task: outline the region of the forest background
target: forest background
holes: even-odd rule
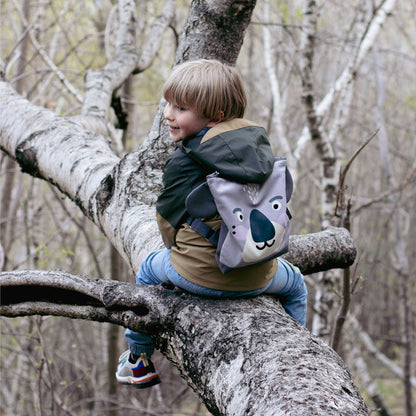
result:
[[[416,383],[413,371],[415,333],[415,245],[411,242],[416,230],[415,203],[416,59],[416,3],[409,1],[393,2],[382,28],[348,81],[353,86],[323,113],[321,124],[336,151],[339,171],[371,137],[348,170],[345,198],[350,201],[350,228],[357,247],[357,261],[350,270],[351,298],[349,317],[337,349],[347,362],[371,408],[379,407],[390,415],[406,415]],[[134,393],[114,384],[114,369],[118,355],[125,347],[121,328],[110,325],[51,317],[1,318],[1,415],[58,414],[94,415],[99,413],[120,414],[207,414],[203,407],[170,364],[161,356],[157,356],[158,367],[163,374],[163,385],[146,392]],[[248,118],[266,126],[276,154],[287,156],[295,171],[296,187],[291,205],[294,234],[315,233],[334,221],[329,219],[323,184],[320,154],[305,137],[306,110],[303,36],[307,30],[303,1],[259,1],[256,7],[237,64],[245,79],[249,99]],[[80,115],[86,72],[90,69],[101,69],[113,55],[117,28],[117,3],[109,1],[65,1],[1,0],[0,5],[0,58],[6,78],[33,103],[68,117]],[[133,281],[132,272],[97,228],[67,199],[48,183],[21,173],[13,160],[1,152],[1,261],[3,270],[36,269],[59,269],[106,279]],[[345,70],[357,64],[357,55],[374,16],[387,2],[327,2],[318,3],[319,14],[314,47],[312,85],[316,100],[324,105],[329,92],[337,86]],[[174,13],[172,8],[167,29],[158,38],[160,46],[147,67],[130,77],[118,94],[128,116],[129,125],[120,125],[115,113],[110,114],[115,151],[121,156],[138,148],[151,129],[159,104],[162,85],[172,66],[178,42],[191,2],[177,1]],[[342,299],[342,275],[335,272],[307,276],[309,303],[308,328],[330,343],[336,314]],[[140,46],[152,40],[152,29],[173,2],[137,0]]]

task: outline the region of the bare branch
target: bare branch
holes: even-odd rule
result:
[[[28,28],[28,33],[31,41],[33,45],[40,55],[44,61],[50,68],[55,75],[59,78],[62,83],[71,94],[80,102],[82,102],[82,96],[77,90],[69,81],[65,76],[61,70],[57,67],[53,61],[48,55],[43,47],[39,43],[33,33],[32,27],[30,27],[24,15],[20,12],[20,18],[24,26]],[[16,4],[16,9],[20,11],[20,9]],[[13,0],[14,2],[17,0]]]
[[[176,2],[173,0],[167,0],[165,4],[161,14],[157,18],[152,27],[149,36],[149,40],[143,52],[140,57],[137,68],[135,69],[134,73],[142,72],[149,67],[150,67],[156,55],[160,48],[161,42],[163,38],[163,34],[171,23],[175,13]]]
[[[82,115],[97,117],[103,121],[107,121],[108,112],[110,108],[111,100],[114,90],[121,86],[123,83],[133,71],[137,64],[138,58],[136,40],[136,19],[135,2],[132,0],[120,0],[118,8],[120,17],[119,28],[117,36],[116,49],[116,53],[113,59],[101,71],[88,71],[86,78],[86,89],[85,98],[83,104]]]

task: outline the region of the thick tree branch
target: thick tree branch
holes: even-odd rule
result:
[[[303,274],[309,274],[336,268],[346,268],[352,265],[356,256],[356,249],[352,238],[348,231],[343,228],[329,227],[321,232],[302,235],[290,236],[290,251],[286,254],[283,257],[299,267]]]
[[[193,296],[176,289],[166,289],[160,286],[144,287],[131,284],[71,275],[64,272],[42,271],[19,271],[0,274],[1,298],[0,315],[11,317],[39,314],[108,322],[151,334],[156,347],[180,370],[182,376],[200,397],[213,415],[305,415],[316,414],[337,415],[366,415],[367,410],[342,360],[328,345],[316,338],[285,314],[279,303],[269,297],[239,300],[212,300]],[[296,262],[304,273],[332,267],[346,267],[355,259],[355,248],[347,230],[331,228],[320,233],[292,237],[291,250],[285,257]],[[326,400],[331,390],[331,401]]]
[[[114,323],[149,333],[155,344],[179,369],[183,377],[199,395],[213,415],[286,415],[367,415],[367,409],[340,357],[327,345],[315,337],[285,314],[279,303],[269,296],[237,300],[216,300],[198,297],[176,290],[171,290],[160,287],[142,287],[130,284],[71,275],[64,272],[20,271],[0,274],[2,299],[0,313],[5,316],[19,316],[31,314],[47,314]]]

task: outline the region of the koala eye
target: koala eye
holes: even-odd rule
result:
[[[281,207],[281,203],[277,201],[273,202],[272,206],[273,210],[278,211]]]
[[[237,208],[236,207],[233,211],[233,213],[236,217],[239,222],[243,222],[244,220],[244,216],[241,209]]]
[[[276,211],[280,210],[282,206],[282,201],[283,197],[281,196],[277,196],[275,197],[274,197],[269,201],[272,205],[272,209]]]

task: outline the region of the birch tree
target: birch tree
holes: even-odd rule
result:
[[[316,52],[325,35],[318,30],[322,15],[326,14],[326,7],[315,1],[304,1],[296,4],[303,7],[303,21],[298,35],[295,24],[291,29],[283,24],[277,24],[278,29],[274,29],[268,0],[263,3],[263,25],[264,61],[269,83],[273,106],[271,117],[274,128],[270,138],[288,155],[288,163],[296,183],[306,152],[313,146],[319,158],[319,175],[317,179],[320,196],[320,217],[322,230],[331,225],[343,225],[337,210],[337,195],[342,164],[346,157],[343,132],[347,125],[353,101],[354,89],[362,67],[369,52],[374,45],[386,20],[395,7],[395,1],[382,1],[377,6],[362,2],[355,7],[351,17],[351,29],[344,40],[346,53],[345,65],[340,69],[336,79],[325,89],[319,88],[321,69],[317,64]],[[285,54],[284,43],[279,37],[284,30],[293,30],[292,36],[299,44],[300,53],[296,54],[282,67],[290,68],[294,62],[300,76],[302,101],[305,123],[301,129],[301,135],[295,136],[297,131],[286,131],[282,121],[285,117],[284,95],[281,90],[279,78],[284,76],[284,71],[276,69],[276,63],[272,57],[274,52],[278,57]],[[332,331],[333,309],[338,303],[335,293],[340,285],[341,280],[339,271],[331,271],[319,275],[314,284],[315,292],[314,311],[312,325],[312,332],[329,339]],[[279,38],[272,44],[272,27],[275,38]],[[363,136],[361,145],[369,138]]]
[[[396,242],[395,247],[395,259],[397,262],[396,270],[400,281],[400,293],[402,301],[402,343],[404,351],[403,358],[403,381],[405,396],[405,408],[407,416],[413,415],[413,405],[411,385],[412,353],[411,330],[410,317],[411,313],[409,295],[409,281],[410,277],[409,268],[409,262],[406,253],[402,225],[403,221],[400,221],[402,213],[399,207],[399,200],[394,190],[397,186],[395,178],[393,176],[390,162],[387,150],[388,146],[388,140],[382,107],[384,106],[385,94],[384,84],[382,81],[382,75],[379,70],[376,73],[378,91],[378,95],[376,111],[376,116],[379,122],[380,128],[379,140],[380,158],[382,162],[382,166],[387,180],[389,190],[391,191],[390,198],[393,208],[393,230]],[[373,54],[376,62],[380,59],[376,49]],[[412,167],[416,168],[416,161]],[[380,66],[376,65],[377,69]]]
[[[335,195],[340,167],[340,162],[344,156],[340,150],[340,131],[347,121],[355,80],[365,57],[371,49],[383,24],[395,5],[395,0],[384,1],[375,12],[369,15],[363,3],[357,11],[361,14],[357,19],[356,37],[360,39],[350,59],[342,73],[333,86],[320,103],[316,104],[314,89],[313,67],[314,47],[318,17],[318,10],[316,1],[307,0],[304,7],[306,20],[304,25],[302,77],[303,89],[303,100],[307,117],[307,125],[304,130],[304,136],[299,139],[298,143],[301,147],[307,138],[311,138],[320,157],[321,164],[322,218],[322,228],[336,224],[337,220],[334,216],[336,199]],[[329,317],[328,304],[329,292],[333,288],[325,288],[327,282],[330,286],[334,285],[334,278],[321,278],[319,288],[316,293],[317,304],[325,309],[325,313],[317,313],[314,317],[314,333],[328,333]],[[325,316],[326,324],[321,320]]]
[[[5,272],[2,276],[3,293],[2,314],[9,317],[34,314],[51,314],[110,322],[151,333],[158,348],[180,369],[182,375],[198,394],[213,414],[311,414],[325,409],[326,414],[362,414],[367,414],[367,409],[342,360],[327,346],[301,328],[283,313],[279,304],[267,297],[241,302],[215,302],[200,299],[164,288],[139,288],[132,285],[94,280],[53,272]],[[130,0],[121,0],[118,5],[119,27],[114,56],[101,71],[89,72],[86,77],[85,95],[81,94],[55,65],[35,39],[31,38],[41,56],[70,93],[82,102],[81,117],[64,118],[46,109],[35,106],[16,93],[4,77],[0,85],[0,126],[1,148],[18,163],[23,172],[47,181],[72,200],[114,245],[133,270],[137,270],[143,257],[150,251],[162,245],[155,225],[153,205],[159,188],[163,163],[171,147],[161,118],[162,102],[150,133],[139,150],[120,158],[111,147],[117,138],[108,123],[108,113],[114,93],[132,73],[146,67],[147,56],[137,54],[135,4]],[[222,2],[192,2],[188,17],[174,63],[201,57],[218,59],[232,64],[236,61],[255,2]],[[301,267],[304,273],[335,267],[347,267],[355,258],[355,247],[346,231],[332,228],[319,235],[301,236],[293,239],[290,259]],[[165,17],[171,12],[171,3],[167,1]],[[254,350],[259,351],[258,340],[265,350],[256,356]],[[266,380],[257,376],[260,367],[264,373]],[[281,361],[280,371],[276,371],[275,361]],[[306,247],[320,247],[312,254]],[[334,399],[327,402],[328,390]],[[155,46],[149,44],[148,50],[155,50]]]
[[[262,21],[264,63],[269,83],[269,91],[273,105],[269,122],[272,132],[270,136],[280,149],[288,149],[291,156],[289,160],[294,177],[304,179],[305,175],[299,172],[305,162],[305,156],[313,147],[319,157],[319,175],[315,182],[320,194],[321,221],[320,225],[323,229],[330,224],[342,224],[336,205],[341,165],[349,155],[346,149],[352,154],[369,138],[375,140],[381,132],[382,120],[378,115],[373,122],[373,130],[366,136],[355,137],[358,143],[356,150],[346,144],[351,139],[352,115],[355,111],[374,114],[369,100],[368,106],[358,107],[356,89],[364,85],[359,81],[361,73],[368,75],[369,67],[368,53],[375,47],[384,51],[391,37],[387,34],[383,36],[382,28],[392,18],[399,22],[401,9],[395,1],[357,3],[353,8],[350,3],[347,8],[351,13],[345,13],[345,19],[350,22],[346,31],[333,29],[333,22],[339,22],[329,4],[311,1],[303,1],[303,24],[296,25],[301,19],[292,18],[299,9],[300,2],[281,3],[277,11],[272,12],[268,1],[264,1],[262,11],[256,17]],[[319,278],[311,281],[315,294],[314,313],[311,331],[328,339],[331,332],[333,340],[339,336],[339,327],[333,327],[333,308],[350,296],[357,285],[357,269],[351,269],[350,274],[343,277],[344,286],[341,293],[340,271],[332,271],[319,274]],[[294,94],[293,83],[288,94],[286,73],[299,71],[301,81],[305,124],[287,123],[287,119],[294,116],[290,111],[296,101],[290,99]],[[412,159],[401,185],[390,186],[391,192],[385,192],[372,202],[385,200],[387,195],[395,200],[401,197],[400,191],[405,183],[409,184],[414,178]],[[407,276],[408,265],[404,258],[406,248],[401,237],[390,249],[396,251],[400,247],[400,255],[396,258],[401,260],[400,275]],[[322,49],[332,50],[331,43],[335,38],[341,46],[342,56],[329,52],[328,60],[322,59]],[[363,164],[374,156],[374,147],[371,156],[364,157],[369,150],[365,149],[353,164],[351,171],[364,160]],[[330,82],[325,77],[326,65],[330,66],[338,62],[337,71]],[[408,304],[413,289],[407,285],[406,295],[401,296],[403,308]],[[411,372],[411,353],[404,351],[404,360],[407,373]],[[292,41],[295,46],[300,44],[302,55],[291,49],[289,54],[287,43]],[[357,235],[364,234],[367,227],[362,223],[355,230]],[[390,80],[385,79],[377,89],[388,88]],[[384,146],[383,155],[388,159],[388,146]],[[377,273],[371,272],[369,278],[379,277]],[[366,363],[361,359],[360,369],[364,369]],[[377,175],[370,174],[371,180],[377,181]],[[408,337],[404,343],[397,343],[409,347]],[[405,225],[409,227],[409,219],[406,215]],[[325,26],[327,19],[331,19],[331,25]],[[347,347],[342,343],[340,351]],[[364,251],[372,249],[363,246]],[[342,313],[345,320],[345,306]],[[403,311],[403,317],[410,316]],[[384,107],[378,103],[377,109]],[[400,232],[394,235],[402,236]]]

